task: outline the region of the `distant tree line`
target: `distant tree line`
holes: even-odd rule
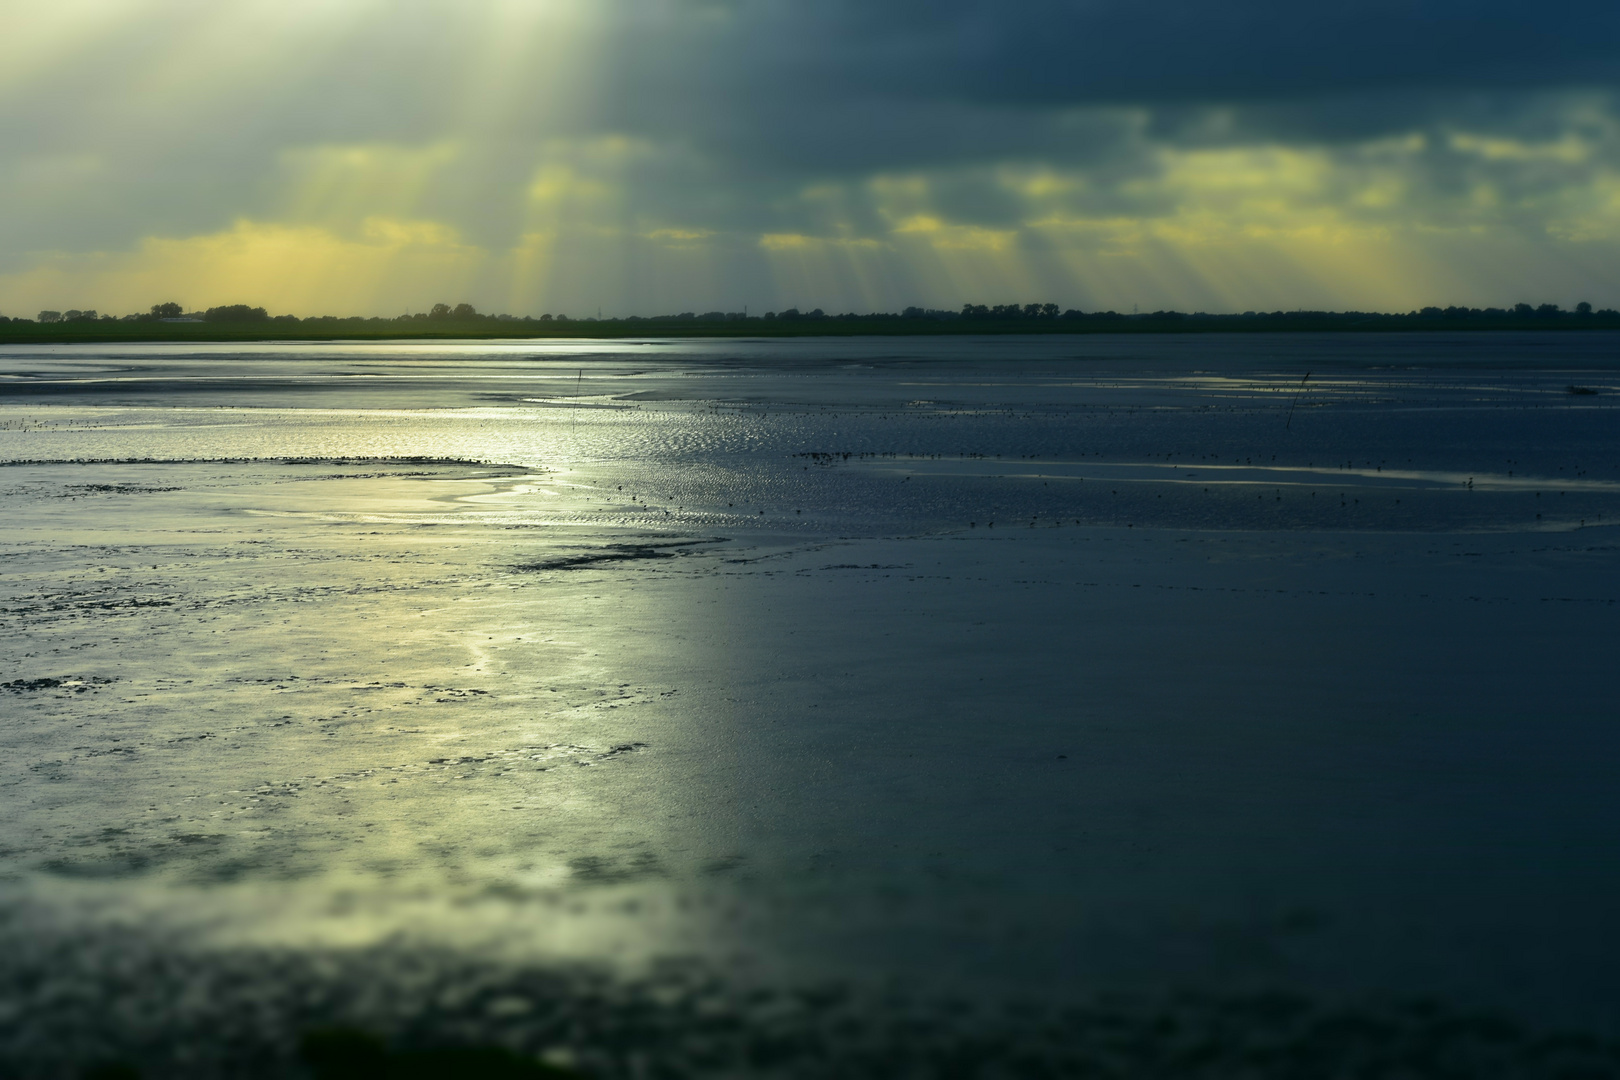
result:
[[[206,323],[233,334],[272,335],[300,326],[319,334],[353,334],[381,336],[470,334],[488,336],[556,333],[565,325],[587,333],[611,333],[615,327],[668,327],[672,332],[692,333],[709,326],[717,332],[743,332],[748,325],[762,332],[791,333],[873,333],[954,332],[943,323],[960,327],[955,332],[1079,332],[1109,330],[1424,329],[1444,326],[1507,327],[1610,325],[1620,321],[1620,312],[1582,302],[1569,312],[1554,304],[1517,304],[1510,308],[1426,307],[1406,313],[1283,311],[1220,314],[1158,310],[1147,313],[1062,309],[1055,303],[996,304],[965,303],[959,310],[908,307],[899,313],[830,313],[818,308],[806,311],[793,308],[756,315],[734,311],[685,312],[653,316],[572,318],[564,313],[523,316],[479,313],[470,303],[435,303],[426,312],[406,313],[393,318],[271,315],[262,307],[238,304],[188,311],[173,301],[153,305],[147,312],[117,316],[89,310],[40,311],[34,319],[0,317],[0,325],[60,325],[69,337],[83,329],[90,337],[119,337],[122,324]],[[130,338],[154,338],[161,332],[130,327]]]
[[[262,322],[271,320],[265,308],[240,304],[210,308],[201,312],[185,313],[180,303],[166,302],[152,306],[148,312],[118,316],[98,314],[95,309],[58,311],[42,309],[33,320],[41,324],[111,322]],[[276,321],[299,321],[295,316],[280,316]],[[0,315],[0,321],[23,322],[28,321],[23,319],[6,320]]]

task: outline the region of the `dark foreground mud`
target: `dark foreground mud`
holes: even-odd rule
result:
[[[1153,997],[1117,995],[1072,1002],[1025,996],[994,1000],[914,996],[903,987],[863,990],[836,983],[781,989],[740,989],[695,969],[672,964],[630,982],[587,970],[521,969],[428,951],[383,948],[315,954],[278,951],[196,954],[175,943],[138,945],[124,940],[8,942],[7,1021],[0,1050],[9,1077],[81,1076],[87,1062],[122,1066],[132,1075],[206,1077],[417,1075],[436,1061],[443,1076],[475,1077],[537,1075],[631,1078],[1153,1077],[1186,1078],[1452,1077],[1491,1080],[1620,1076],[1620,1044],[1576,1031],[1528,1028],[1499,1015],[1454,1011],[1431,999],[1322,1002],[1277,989],[1216,996],[1191,992]],[[380,1062],[367,1039],[391,1053],[397,1073],[366,1073]]]

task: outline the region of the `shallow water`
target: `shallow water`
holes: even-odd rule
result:
[[[243,1045],[334,1015],[391,1032],[453,1014],[460,1036],[573,1054],[604,1075],[635,1070],[577,1029],[528,1021],[514,971],[639,993],[679,969],[681,1002],[799,987],[1052,1008],[1109,995],[1288,993],[1313,1002],[1392,1002],[1416,997],[1609,1035],[1617,993],[1620,803],[1613,794],[1620,490],[1620,335],[1473,335],[323,345],[0,349],[1,795],[8,824],[0,864],[10,971],[4,1061],[42,1076],[103,1051],[178,1073],[280,1067],[211,1034],[259,1009]],[[277,1005],[179,1002],[247,958]],[[434,986],[474,967],[487,990],[469,1019]],[[173,993],[119,981],[142,964],[168,971]],[[75,971],[71,991],[43,992],[56,970]]]

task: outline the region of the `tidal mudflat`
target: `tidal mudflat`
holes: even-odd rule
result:
[[[498,1044],[605,1076],[1190,1075],[1613,1075],[1620,1032],[1620,808],[1614,658],[1620,639],[1620,334],[1481,335],[53,348],[0,350],[0,1072],[44,1078],[119,1059],[157,1076],[292,1075],[300,1030],[347,1023],[408,1045]]]

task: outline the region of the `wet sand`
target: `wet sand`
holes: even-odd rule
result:
[[[963,1056],[1020,1076],[1019,1053],[1168,1075],[1238,1075],[1245,1051],[1229,1019],[1305,1062],[1426,1051],[1475,1061],[1475,1074],[1542,1075],[1608,1051],[1617,970],[1613,691],[1620,486],[1613,335],[1364,341],[1051,343],[771,343],[401,354],[387,346],[243,352],[60,350],[0,356],[4,754],[5,1062],[22,1075],[58,1075],[96,1057],[126,1057],[161,1075],[279,1074],[301,1027],[342,1019],[406,1040],[497,1042],[623,1076],[655,1060],[681,1075],[889,1075]],[[1486,1015],[1523,1032],[1582,1030],[1601,1041],[1548,1044],[1455,1017]],[[1213,1058],[1162,1057],[1213,1042]]]

